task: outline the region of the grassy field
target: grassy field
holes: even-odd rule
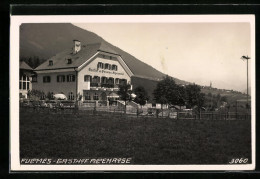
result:
[[[251,163],[251,137],[250,120],[245,120],[241,121],[235,120],[229,121],[211,120],[183,120],[127,117],[127,118],[117,116],[99,115],[95,116],[82,114],[76,117],[72,114],[67,115],[53,114],[47,114],[28,112],[20,112],[20,154],[21,158],[41,158],[45,157],[52,158],[74,158],[99,157],[103,158],[112,157],[132,158],[132,164],[226,164],[233,158],[248,158]]]

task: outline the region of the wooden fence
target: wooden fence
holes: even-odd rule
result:
[[[199,120],[197,119],[204,120],[244,120],[251,119],[251,114],[235,112],[215,112],[209,111],[205,112],[205,111],[201,112],[187,111],[176,111],[164,109],[163,111],[159,109],[137,109],[132,107],[127,107],[126,114],[131,116],[151,118],[163,118],[180,119],[180,120],[184,119]],[[70,114],[98,115],[99,114],[114,115],[118,115],[122,116],[125,112],[124,107],[112,106],[101,106],[97,107],[93,106],[78,106],[72,103],[69,105],[60,106],[58,105],[53,105],[52,107],[36,105],[20,105],[20,112],[28,112],[47,113]]]

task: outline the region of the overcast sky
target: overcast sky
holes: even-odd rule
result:
[[[140,60],[169,75],[177,78],[202,85],[209,85],[211,80],[213,87],[224,89],[232,89],[242,91],[246,91],[246,62],[240,59],[242,55],[246,55],[251,56],[250,41],[250,23],[115,23],[100,23],[92,24],[75,24],[74,25],[95,33],[107,41],[136,57]]]

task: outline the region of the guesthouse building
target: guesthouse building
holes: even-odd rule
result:
[[[77,98],[86,103],[112,103],[120,97],[117,94],[119,84],[127,83],[131,85],[131,77],[133,74],[120,55],[115,51],[109,47],[109,45],[104,42],[92,44],[83,44],[78,40],[73,40],[73,49],[69,49],[57,54],[40,65],[34,70],[37,75],[33,77],[32,81],[33,83],[33,89],[42,91],[46,94],[50,93],[53,94],[64,94],[68,100],[76,100]]]

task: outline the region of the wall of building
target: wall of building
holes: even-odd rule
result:
[[[75,82],[67,82],[67,75],[71,74],[76,75],[76,71],[72,71],[70,72],[57,72],[41,73],[37,73],[37,82],[33,82],[32,85],[32,89],[43,91],[47,96],[48,91],[49,92],[53,92],[54,94],[61,93],[65,94],[68,99],[68,96],[71,91],[72,92],[76,98],[76,76],[75,77]],[[60,75],[65,75],[65,82],[57,82],[57,76]],[[43,80],[43,76],[50,76],[51,78],[51,82],[49,83],[44,83]],[[47,70],[46,72],[48,72]]]
[[[126,79],[128,83],[130,80],[131,79],[117,60],[114,56],[111,60],[107,58],[103,58],[102,55],[98,55],[92,62],[87,65],[81,70],[78,73],[78,91],[81,95],[83,92],[83,90],[89,89],[89,82],[84,82],[84,76],[87,75],[91,75],[92,77],[96,76],[103,77],[107,77],[107,78],[111,77],[115,79],[117,78],[122,79]],[[104,69],[97,69],[98,62],[107,63],[113,65],[117,65],[117,71]]]

